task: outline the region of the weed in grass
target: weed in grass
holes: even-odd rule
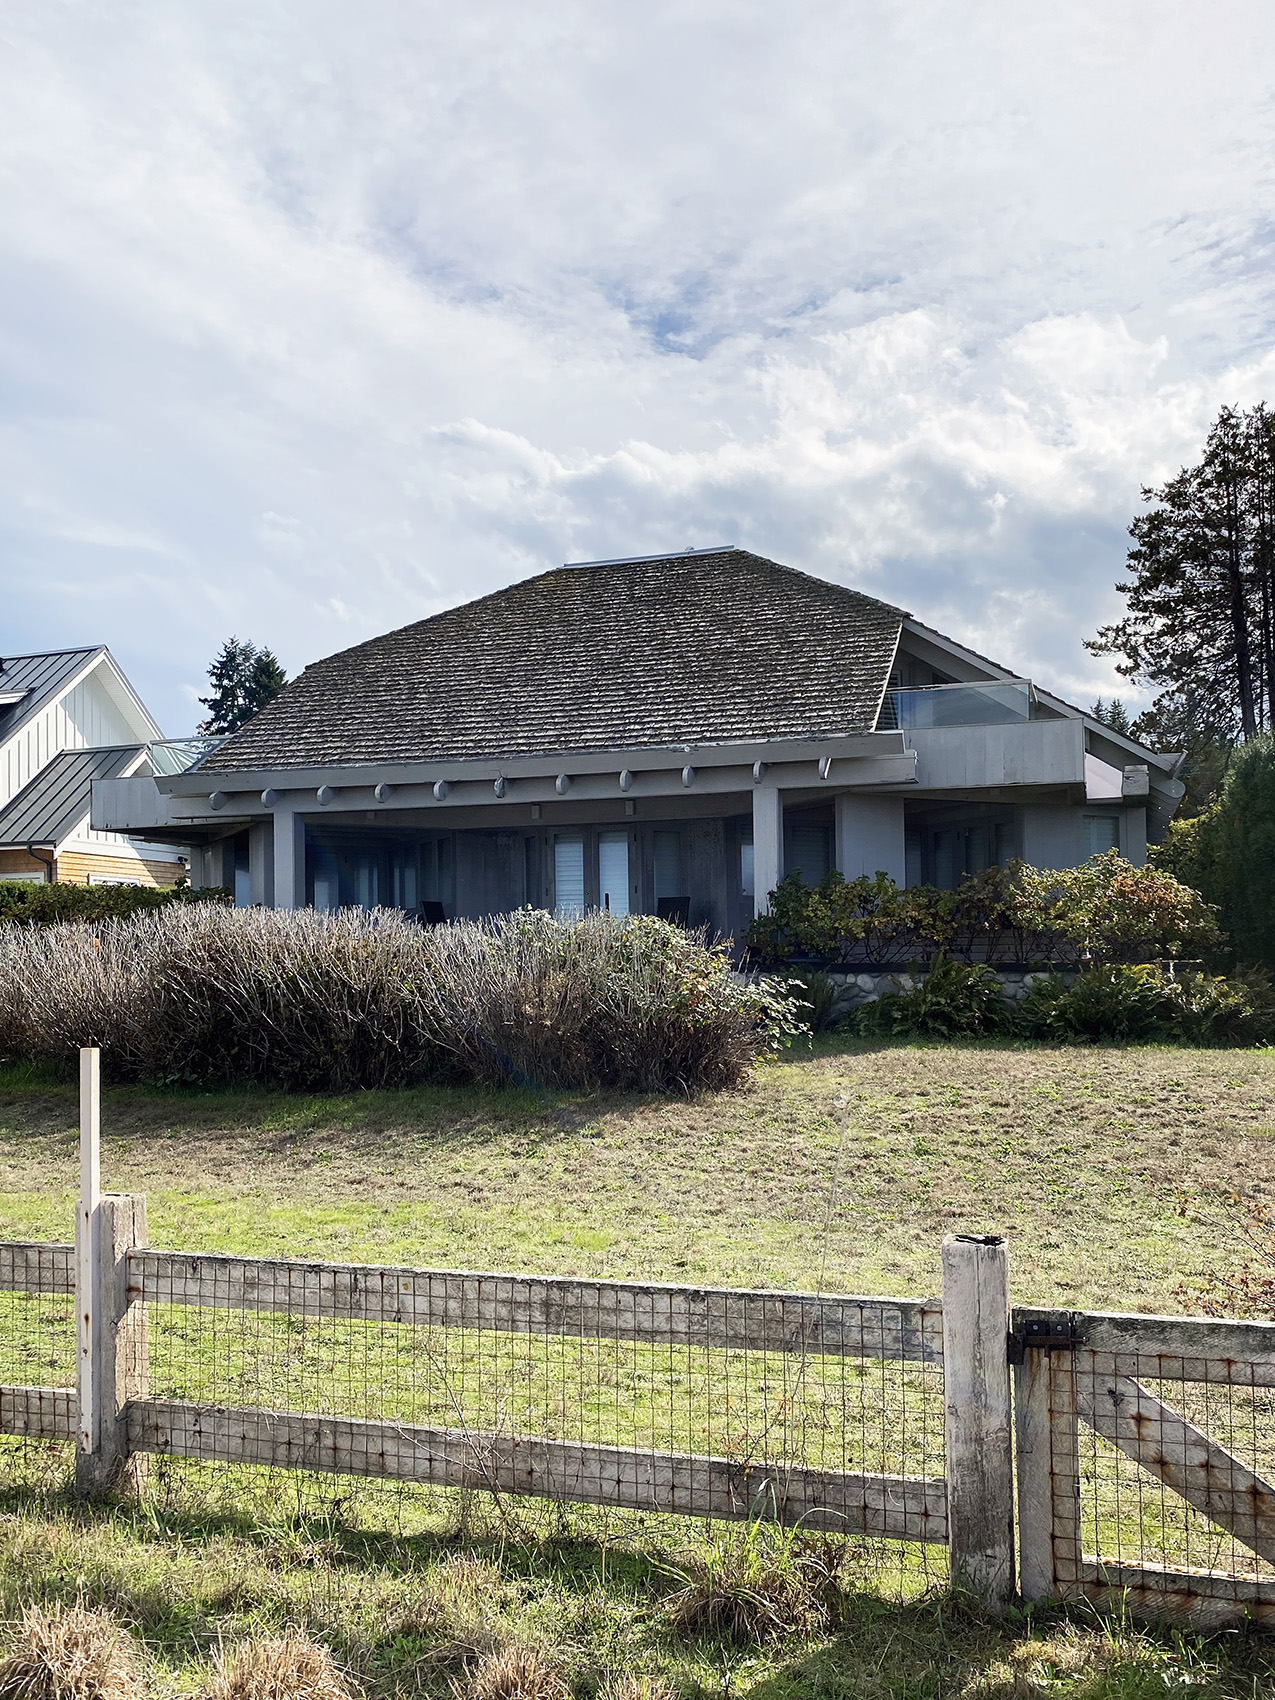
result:
[[[679,1690],[670,1682],[660,1677],[631,1673],[605,1679],[599,1689],[598,1700],[678,1700]]]
[[[664,1606],[670,1623],[683,1634],[761,1648],[783,1636],[829,1626],[837,1587],[822,1543],[807,1543],[798,1532],[781,1530],[759,1520],[752,1520],[741,1530],[713,1534],[680,1565],[669,1565],[666,1573],[680,1585]]]
[[[533,1645],[512,1640],[479,1660],[465,1680],[454,1685],[457,1700],[569,1700],[570,1689],[559,1668],[549,1655]]]
[[[277,1638],[241,1644],[230,1652],[218,1651],[211,1674],[202,1691],[205,1700],[355,1700],[351,1684],[336,1665],[329,1650],[297,1633]]]
[[[135,1700],[142,1690],[134,1643],[106,1613],[78,1606],[64,1607],[59,1604],[47,1610],[30,1605],[24,1612],[9,1650],[0,1663],[0,1700]]]

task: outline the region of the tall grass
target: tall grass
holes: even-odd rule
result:
[[[425,930],[395,913],[235,910],[198,904],[94,926],[0,927],[0,1060],[66,1063],[79,1045],[99,1044],[114,1079],[220,1084],[252,1082],[311,1092],[393,1087],[430,1079],[582,1089],[689,1091],[732,1085],[791,1022],[791,1006],[771,988],[739,982],[723,951],[656,918],[592,915],[571,925],[534,911]]]

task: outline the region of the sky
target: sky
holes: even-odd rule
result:
[[[1122,607],[1115,589],[1140,491],[1192,460],[1219,406],[1275,399],[1275,9],[1268,0],[926,3],[550,0],[337,4],[330,0],[4,0],[0,7],[0,653],[107,642],[169,736],[191,731],[210,658],[231,634],[274,648],[290,674],[322,655],[564,562],[732,543],[887,599],[1076,702],[1112,692],[1115,672],[1081,645]]]

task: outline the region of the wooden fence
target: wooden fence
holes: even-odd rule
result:
[[[339,1265],[168,1252],[149,1247],[144,1199],[100,1193],[96,1180],[96,1061],[85,1068],[85,1152],[77,1245],[0,1244],[0,1292],[75,1303],[75,1386],[0,1385],[0,1433],[76,1444],[76,1480],[86,1493],[139,1488],[149,1455],[324,1472],[710,1518],[769,1517],[790,1525],[946,1548],[952,1581],[999,1608],[1013,1598],[1083,1600],[1211,1626],[1245,1617],[1275,1621],[1275,1324],[1009,1308],[1006,1244],[997,1237],[950,1236],[942,1246],[942,1300],[911,1301]],[[658,1382],[700,1444],[676,1448],[673,1418],[653,1414],[645,1445],[620,1435],[645,1378]],[[278,1369],[298,1356],[327,1367],[309,1408]],[[605,1381],[614,1442],[583,1431]],[[489,1394],[495,1373],[519,1392],[521,1421]],[[203,1319],[211,1319],[214,1349],[200,1357]],[[560,1387],[549,1385],[550,1362],[565,1366]]]

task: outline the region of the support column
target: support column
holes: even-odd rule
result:
[[[783,875],[784,858],[783,847],[783,811],[781,794],[777,788],[761,784],[753,789],[754,912],[757,917],[768,911],[770,893],[778,884]]]
[[[274,811],[274,851],[273,858],[274,876],[273,907],[277,909],[295,909],[306,905],[305,835],[304,820],[295,810],[279,804]]]
[[[272,831],[271,822],[264,821],[253,821],[249,828],[249,904],[255,906],[270,906],[273,894]]]
[[[864,875],[870,878],[882,870],[901,888],[906,884],[906,863],[903,797],[895,795],[875,796],[843,792],[835,798],[836,867],[848,880]]]

